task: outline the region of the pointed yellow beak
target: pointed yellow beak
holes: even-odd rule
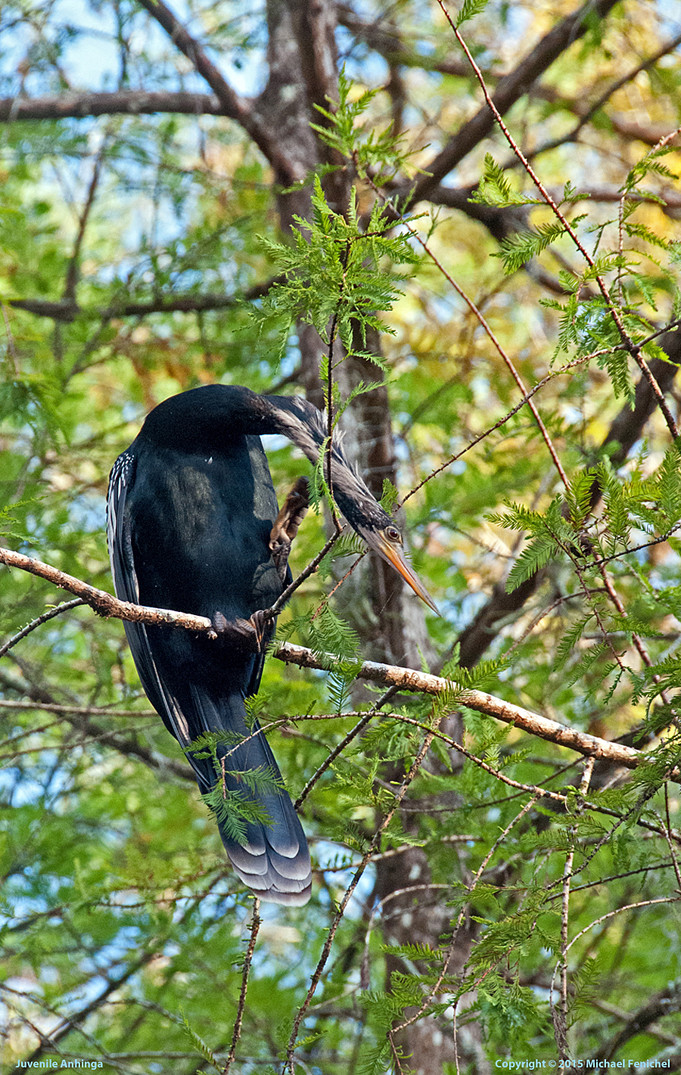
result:
[[[436,614],[440,615],[439,611],[433,600],[405,557],[400,547],[389,541],[381,531],[369,531],[363,530],[363,536],[371,548],[395,568],[412,589]]]

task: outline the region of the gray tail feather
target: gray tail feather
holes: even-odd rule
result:
[[[200,690],[202,713],[209,730],[236,733],[246,740],[235,747],[218,746],[218,756],[223,763],[226,789],[261,805],[267,815],[268,821],[249,821],[245,823],[245,838],[242,842],[227,833],[225,824],[217,820],[221,838],[234,869],[243,882],[261,899],[288,905],[303,905],[308,901],[311,891],[311,867],[308,846],[301,824],[286,790],[280,786],[282,777],[270,747],[256,723],[250,730],[246,723],[245,707],[241,695],[222,697],[218,706]],[[215,775],[210,762],[192,759],[202,792],[215,785]],[[258,769],[267,779],[267,789],[251,789],[238,774]],[[193,689],[195,703],[200,702]]]

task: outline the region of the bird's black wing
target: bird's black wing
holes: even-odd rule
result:
[[[127,451],[117,458],[110,475],[107,499],[107,534],[115,593],[119,599],[140,604],[139,584],[133,555],[131,530],[125,503],[134,481],[137,461],[134,452]],[[182,746],[187,746],[193,737],[175,698],[169,693],[158,670],[145,624],[124,621],[124,628],[131,652],[146,695],[170,731]],[[193,764],[198,776],[202,776],[198,766]]]

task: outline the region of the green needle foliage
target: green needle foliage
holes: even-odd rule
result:
[[[103,516],[108,470],[153,405],[172,393],[215,381],[327,401],[332,427],[406,537],[407,554],[443,613],[435,617],[347,530],[279,616],[278,636],[310,648],[322,667],[306,671],[267,656],[261,690],[247,710],[267,731],[313,849],[314,891],[307,908],[263,907],[255,951],[250,951],[253,899],[229,871],[214,818],[238,841],[250,820],[269,820],[251,798],[278,785],[271,771],[244,772],[241,793],[226,789],[221,760],[238,739],[211,732],[181,751],[144,698],[119,622],[73,606],[41,621],[60,599],[43,579],[3,567],[0,577],[0,692],[1,1050],[7,1071],[87,1060],[126,1075],[189,1075],[209,1067],[223,1072],[237,1030],[232,1074],[407,1075],[428,1058],[433,1075],[472,1075],[528,1059],[569,1069],[600,1056],[621,1064],[677,1064],[681,966],[679,937],[681,609],[681,465],[674,372],[680,360],[678,139],[681,69],[665,3],[591,5],[582,28],[570,6],[469,0],[451,11],[514,137],[553,199],[549,205],[490,116],[440,7],[327,4],[323,31],[312,6],[201,3],[179,17],[227,80],[240,64],[249,95],[228,109],[144,6],[101,0],[65,14],[64,5],[6,0],[0,17],[0,161],[0,526],[3,543],[110,591]],[[313,506],[291,549],[294,576],[320,551],[328,532],[327,440],[315,466],[275,440],[266,446],[280,502],[296,476],[311,473]],[[468,689],[486,691],[604,745],[592,768],[580,751],[464,708]],[[358,680],[365,660],[437,672],[452,683],[437,697]],[[647,755],[635,769],[613,764],[604,747],[616,740]],[[186,754],[214,770],[215,789],[200,797]],[[97,71],[83,62],[95,39]]]

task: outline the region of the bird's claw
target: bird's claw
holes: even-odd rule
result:
[[[268,619],[263,610],[256,610],[249,619],[237,618],[233,620],[228,620],[221,611],[216,611],[212,617],[213,631],[213,637],[227,638],[237,646],[252,652],[261,653],[264,647]]]
[[[309,505],[309,483],[307,477],[299,477],[295,483],[288,495],[278,515],[270,534],[269,546],[275,566],[282,582],[285,583],[289,556],[291,545]]]
[[[269,621],[263,610],[256,610],[251,616],[248,622],[254,631],[257,643],[257,651],[261,653],[265,645],[265,636]]]

